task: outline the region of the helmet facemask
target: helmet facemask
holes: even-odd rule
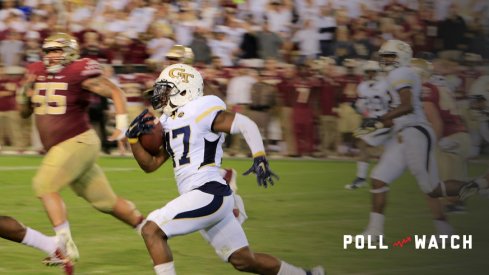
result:
[[[171,115],[179,106],[176,105],[171,102],[172,97],[174,97],[182,93],[178,89],[174,83],[164,80],[160,80],[154,84],[153,92],[150,98],[151,103],[153,108],[156,110],[163,108],[163,112],[167,115]],[[183,91],[184,94],[187,91]]]
[[[383,71],[387,72],[399,67],[406,66],[410,64],[412,57],[412,50],[408,43],[398,40],[387,40],[381,47],[379,51],[380,62],[380,66]]]
[[[399,67],[400,65],[398,58],[396,53],[380,53],[379,56],[380,60],[379,63],[382,70],[382,71],[387,72]]]

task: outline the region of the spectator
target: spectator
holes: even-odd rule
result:
[[[161,22],[159,23],[153,23],[150,28],[150,31],[153,37],[146,44],[146,51],[150,56],[147,62],[152,63],[160,63],[164,61],[166,55],[173,45],[175,45],[175,42],[173,38],[173,34],[170,26],[166,23]]]
[[[21,136],[21,119],[17,110],[16,95],[17,91],[20,87],[20,82],[24,72],[24,68],[16,66],[8,66],[10,67],[0,68],[0,147],[8,144],[16,149],[25,149],[27,146],[25,137]]]
[[[241,52],[240,53],[240,58],[245,59],[252,59],[259,58],[258,51],[259,53],[259,48],[257,34],[257,30],[259,30],[259,26],[248,24],[250,23],[245,23],[245,27],[247,31],[243,34],[242,43],[241,41],[240,48]]]
[[[282,60],[282,48],[284,45],[282,38],[276,33],[271,31],[268,26],[267,21],[263,25],[263,29],[257,33],[258,42],[259,56],[262,59],[266,59],[273,58],[278,60]]]
[[[358,61],[351,59],[345,59],[343,65],[346,69],[346,73],[340,76],[335,79],[339,86],[339,97],[338,120],[338,129],[340,136],[340,143],[338,147],[339,153],[345,155],[352,155],[354,151],[354,144],[353,131],[360,126],[361,116],[351,107],[357,98],[357,87],[361,80],[361,76],[356,74],[355,70],[358,65]]]
[[[212,52],[207,39],[207,29],[197,27],[199,28],[196,28],[194,33],[194,37],[191,44],[190,43],[190,47],[194,53],[195,57],[194,59],[194,63],[198,65],[201,64],[210,64],[211,62]]]
[[[292,42],[296,44],[298,49],[299,57],[298,64],[305,64],[309,60],[314,60],[318,56],[320,52],[319,46],[319,33],[317,28],[313,24],[312,20],[305,19],[302,28],[295,33],[292,38]]]
[[[26,33],[25,38],[25,46],[23,59],[23,63],[31,63],[39,61],[43,60],[42,59],[42,51],[40,43],[39,44],[40,39],[40,35],[38,32],[34,31],[30,31]]]
[[[348,28],[345,26],[340,26],[337,28],[336,37],[336,41],[334,42],[333,49],[334,55],[336,59],[336,63],[338,64],[342,64],[345,59],[353,57],[355,53],[353,48],[353,44],[351,40],[350,41],[350,36]]]
[[[278,104],[280,108],[280,123],[282,127],[283,139],[285,143],[285,148],[284,155],[291,157],[298,157],[297,144],[294,127],[293,120],[293,107],[295,103],[295,99],[294,82],[296,78],[296,66],[291,64],[284,63],[282,66],[284,67],[281,81],[277,84],[278,92]]]
[[[255,70],[244,65],[237,70],[234,75],[230,80],[227,88],[226,95],[226,103],[233,112],[238,112],[242,114],[247,114],[249,110],[249,106],[252,102],[251,101],[251,87],[256,81],[257,74]],[[244,143],[241,137],[237,135],[231,137],[231,142],[229,150],[229,155],[243,155],[246,149],[244,147]]]
[[[93,30],[88,30],[83,33],[83,39],[80,39],[81,43],[80,56],[82,57],[94,59],[100,63],[111,64],[112,58],[110,52],[100,47],[102,39],[97,31]]]
[[[291,25],[293,17],[292,12],[292,8],[288,2],[284,2],[280,0],[271,0],[265,13],[265,18],[266,18],[272,32],[281,33],[290,33],[291,29]]]
[[[306,65],[298,65],[298,72],[294,80],[293,89],[294,93],[293,114],[293,125],[298,154],[302,156],[312,156],[314,152],[315,142],[313,102],[317,101],[315,93],[319,85],[319,82],[312,78]]]
[[[276,105],[277,99],[277,88],[273,85],[267,82],[267,76],[260,71],[257,75],[257,80],[252,86],[250,91],[251,101],[249,108],[248,116],[256,123],[259,129],[262,136],[265,140],[265,149],[268,149],[269,141],[269,129],[272,117],[272,112]]]
[[[320,157],[326,157],[336,151],[338,139],[338,117],[336,110],[338,107],[338,97],[336,84],[332,77],[333,73],[332,71],[335,60],[331,58],[322,58],[320,64],[319,79],[320,83],[319,88],[319,104],[316,106],[320,109],[317,112],[319,116],[319,141],[320,139],[319,154]]]
[[[321,6],[321,15],[317,23],[317,27],[319,28],[320,38],[319,42],[320,44],[321,56],[329,56],[333,55],[333,45],[335,37],[336,25],[336,20],[333,15],[333,11],[330,2],[328,4]]]
[[[214,56],[219,56],[224,67],[234,66],[234,56],[237,52],[237,45],[230,41],[224,29],[222,26],[218,26],[213,34],[214,38],[209,40],[209,46]]]
[[[6,35],[6,39],[1,41],[0,42],[0,61],[5,67],[14,66],[19,66],[22,58],[24,43],[22,40],[21,34],[13,30],[9,30]]]
[[[371,54],[374,50],[374,48],[370,41],[370,39],[368,38],[366,30],[362,27],[360,28],[355,30],[354,33],[352,43],[353,50],[354,52],[353,56],[357,59],[361,59],[366,60],[370,59]]]
[[[459,15],[458,7],[454,2],[449,8],[449,15],[445,20],[440,23],[440,29],[439,36],[442,41],[444,50],[463,51],[467,46],[467,41],[465,36],[467,31],[467,27],[465,21],[462,16]]]
[[[199,26],[200,22],[196,14],[196,11],[192,9],[189,5],[186,5],[181,7],[177,15],[177,19],[174,21],[173,25],[175,36],[176,43],[182,45],[186,46],[190,44],[193,38],[193,32],[195,28]]]

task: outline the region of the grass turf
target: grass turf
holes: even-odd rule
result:
[[[394,241],[415,234],[433,234],[434,230],[429,210],[412,176],[406,173],[394,183],[390,193],[386,216],[386,243],[390,246],[390,250],[367,250],[343,249],[343,235],[360,233],[367,224],[370,205],[370,195],[367,188],[354,191],[345,190],[344,185],[352,180],[355,174],[355,163],[339,161],[289,160],[271,160],[271,167],[282,178],[276,185],[268,189],[258,188],[253,177],[238,176],[239,192],[244,199],[249,219],[243,224],[253,251],[267,252],[296,265],[308,267],[321,264],[332,274],[487,274],[487,264],[485,260],[489,246],[489,199],[481,197],[472,198],[468,203],[469,214],[448,216],[460,234],[473,234],[473,250],[415,250],[411,243],[401,248],[391,247]],[[110,216],[98,212],[76,195],[67,187],[62,193],[68,209],[72,233],[81,255],[81,260],[76,266],[76,274],[153,274],[152,265],[142,240],[133,230]],[[42,158],[31,156],[2,156],[0,160],[0,214],[13,216],[27,225],[47,234],[53,234],[51,227],[40,203],[34,196],[31,187],[31,180]],[[162,206],[177,195],[171,165],[166,164],[156,172],[148,175],[140,171],[134,159],[103,157],[99,161],[117,194],[134,202],[144,215]],[[197,232],[170,240],[178,274],[205,275],[240,274],[228,264],[224,264]],[[46,256],[41,252],[0,238],[0,274],[62,274],[58,268],[44,267],[39,261]],[[250,160],[225,160],[224,167],[233,167],[241,173],[251,165]],[[471,175],[481,174],[488,165],[472,163],[470,171]]]

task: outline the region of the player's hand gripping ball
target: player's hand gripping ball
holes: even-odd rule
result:
[[[159,120],[150,112],[146,108],[139,116],[134,119],[129,128],[126,134],[130,143],[139,142],[146,151],[152,155],[157,155],[160,151],[164,144],[164,140],[163,129]]]

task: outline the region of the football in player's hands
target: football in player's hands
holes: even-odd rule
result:
[[[139,141],[142,147],[148,152],[152,155],[157,155],[160,151],[164,144],[164,136],[163,129],[160,122],[158,118],[154,116],[150,111],[144,115],[144,118],[149,117],[155,117],[155,119],[151,120],[145,122],[145,124],[154,125],[150,130],[150,131],[146,133],[142,133],[139,137]]]

